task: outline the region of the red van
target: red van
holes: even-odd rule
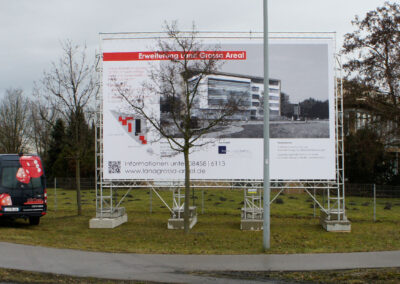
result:
[[[39,156],[26,154],[0,154],[0,217],[13,219],[20,218],[29,219],[30,225],[38,225],[41,217],[46,214],[47,206],[47,199],[46,182],[41,160]]]

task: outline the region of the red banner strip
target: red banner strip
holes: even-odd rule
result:
[[[103,61],[146,61],[169,60],[184,60],[185,58],[189,60],[246,60],[246,51],[206,51],[190,52],[186,53],[177,51],[167,52],[159,52],[127,52],[107,53],[103,53]]]

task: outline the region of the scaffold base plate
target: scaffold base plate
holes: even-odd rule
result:
[[[347,221],[330,220],[326,220],[326,219],[321,221],[321,224],[324,229],[329,232],[351,232],[351,222],[347,220]]]
[[[338,214],[331,214],[330,219],[329,221],[328,215],[325,212],[321,211],[320,222],[320,223],[325,230],[329,232],[351,232],[351,222],[346,218],[343,219],[345,220],[337,220],[338,218]]]
[[[182,218],[170,218],[168,221],[168,229],[184,229],[184,219]],[[197,215],[196,215],[191,218],[189,218],[189,228],[192,229],[197,222]]]
[[[101,212],[100,209],[97,213],[96,211],[96,218],[115,218],[120,217],[126,214],[126,211],[124,207],[118,207],[113,209],[112,213],[108,212]]]
[[[241,219],[240,229],[243,230],[258,231],[263,230],[263,220],[261,219]]]
[[[111,229],[116,227],[128,221],[127,213],[123,215],[118,217],[110,218],[94,218],[90,219],[89,224],[89,228],[106,228]]]

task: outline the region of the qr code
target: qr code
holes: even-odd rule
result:
[[[108,163],[108,167],[109,173],[120,173],[121,171],[121,161],[109,161]]]

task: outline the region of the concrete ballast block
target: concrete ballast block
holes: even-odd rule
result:
[[[89,224],[89,228],[109,228],[111,229],[116,227],[126,222],[127,222],[128,219],[127,214],[122,215],[124,216],[109,218],[94,218],[90,219]]]

